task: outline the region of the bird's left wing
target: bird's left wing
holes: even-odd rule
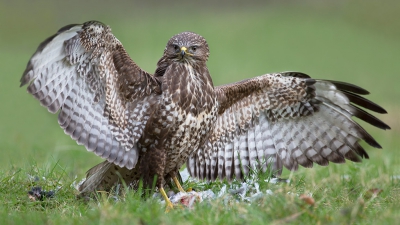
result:
[[[149,116],[151,106],[155,104],[160,92],[160,83],[156,78],[139,68],[131,59],[120,42],[111,32],[109,27],[97,21],[90,21],[83,24],[72,24],[60,29],[57,33],[44,41],[31,58],[21,79],[21,86],[28,84],[28,92],[34,96],[45,107],[52,113],[60,112],[58,116],[58,121],[60,125],[68,135],[89,150],[115,164],[131,169],[135,166],[139,154],[136,143],[141,136]]]
[[[220,86],[215,88],[219,106],[219,115],[213,131],[206,143],[189,157],[187,164],[189,172],[192,176],[207,180],[241,178],[249,173],[250,169],[261,168],[264,172],[269,166],[279,174],[284,166],[291,170],[296,170],[299,165],[306,167],[312,167],[314,162],[320,165],[326,165],[330,162],[343,163],[347,159],[354,161],[360,161],[361,157],[369,158],[367,154],[358,142],[362,139],[372,146],[380,148],[379,144],[359,125],[352,119],[352,115],[382,129],[391,129],[386,124],[358,107],[355,104],[379,113],[386,113],[385,109],[358,95],[369,94],[366,90],[351,84],[333,81],[312,79],[306,74],[295,72],[283,72],[285,73],[269,74],[227,85]]]

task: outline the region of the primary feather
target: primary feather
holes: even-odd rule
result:
[[[381,129],[391,129],[387,125],[356,105],[380,113],[387,113],[382,107],[359,95],[369,94],[366,90],[351,84],[336,81],[311,79],[308,75],[298,72],[287,72],[268,74],[230,84],[214,87],[206,65],[209,55],[208,45],[204,38],[192,32],[183,32],[170,39],[158,64],[154,75],[145,72],[134,63],[108,26],[96,21],[91,21],[81,25],[75,24],[64,27],[41,44],[30,60],[21,79],[21,86],[28,84],[28,92],[52,113],[59,112],[58,121],[63,130],[80,144],[107,160],[88,171],[87,179],[79,188],[83,194],[98,190],[107,190],[123,180],[134,188],[142,177],[146,185],[151,186],[151,182],[156,175],[159,189],[171,178],[178,176],[180,167],[186,162],[190,174],[194,177],[210,180],[221,179],[241,179],[255,168],[266,170],[269,166],[279,175],[284,167],[295,171],[299,166],[312,167],[314,163],[327,166],[329,162],[344,163],[346,159],[357,162],[369,156],[359,143],[361,139],[374,147],[381,147],[352,117],[357,117]]]

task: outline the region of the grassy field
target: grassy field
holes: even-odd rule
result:
[[[0,149],[0,224],[246,224],[393,224],[400,220],[400,156],[399,152],[400,119],[399,56],[400,48],[398,25],[399,16],[393,12],[400,4],[390,0],[378,6],[372,1],[355,1],[319,4],[309,2],[299,6],[290,1],[286,4],[252,2],[247,6],[239,1],[231,5],[210,5],[209,1],[197,5],[174,3],[155,7],[150,3],[130,3],[124,0],[119,4],[107,5],[106,1],[93,7],[94,2],[80,3],[73,1],[56,3],[48,1],[0,1],[0,72],[1,76]],[[118,39],[122,42],[133,59],[145,70],[152,72],[169,38],[176,33],[187,30],[199,33],[207,39],[211,52],[208,66],[214,81],[218,85],[272,72],[293,70],[305,72],[315,78],[340,80],[356,84],[373,93],[368,97],[388,110],[388,115],[377,115],[393,128],[389,131],[382,131],[365,124],[366,129],[384,146],[382,150],[367,148],[371,158],[361,163],[349,163],[311,169],[301,169],[295,173],[284,172],[283,177],[290,178],[291,182],[274,184],[264,181],[269,177],[264,174],[257,175],[261,192],[272,191],[272,195],[265,194],[251,203],[244,201],[226,201],[222,198],[197,204],[193,209],[179,209],[166,214],[162,205],[155,198],[142,199],[138,193],[129,192],[118,201],[105,197],[98,202],[84,203],[75,199],[76,192],[73,185],[83,177],[86,170],[101,160],[65,135],[56,122],[56,115],[51,115],[22,88],[18,88],[20,78],[30,57],[40,42],[66,24],[84,22],[93,18],[110,25]],[[39,202],[28,200],[27,192],[34,186],[41,186],[48,191],[59,188],[54,198]],[[201,184],[189,182],[184,185],[201,190],[210,188],[217,192],[224,183]],[[317,203],[311,207],[299,198],[301,194],[311,195]],[[240,183],[234,183],[231,188]]]

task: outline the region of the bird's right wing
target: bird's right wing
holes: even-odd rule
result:
[[[85,146],[89,150],[115,164],[130,169],[136,165],[138,157],[136,143],[141,136],[150,112],[149,108],[156,102],[161,90],[159,81],[151,75],[139,68],[131,59],[121,44],[115,37],[108,26],[96,21],[91,21],[83,24],[74,24],[63,27],[54,35],[45,40],[38,48],[30,60],[21,79],[21,86],[28,84],[28,92],[34,96],[45,107],[52,113],[60,112],[58,116],[58,122],[65,132],[80,144]]]

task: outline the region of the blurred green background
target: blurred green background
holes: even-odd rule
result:
[[[175,34],[187,30],[199,33],[207,39],[211,53],[208,66],[216,85],[232,82],[271,72],[294,70],[305,72],[315,78],[340,80],[356,84],[371,91],[370,99],[378,103],[388,110],[389,115],[377,115],[393,128],[389,131],[381,131],[366,124],[366,129],[371,132],[382,146],[384,150],[367,149],[373,159],[366,163],[389,163],[395,165],[391,173],[399,173],[400,95],[399,81],[400,61],[400,1],[394,0],[375,1],[367,0],[250,1],[215,1],[211,0],[199,1],[167,1],[160,3],[154,0],[144,2],[134,1],[44,1],[37,0],[13,1],[2,0],[0,4],[0,92],[1,109],[0,114],[0,170],[6,170],[11,167],[22,167],[34,164],[53,165],[57,162],[71,174],[82,176],[84,172],[101,159],[77,145],[59,128],[55,115],[51,114],[26,92],[25,87],[19,89],[19,80],[30,57],[42,41],[63,26],[72,23],[80,23],[90,20],[98,20],[110,25],[116,37],[122,42],[134,61],[147,71],[153,72],[158,61],[169,38]]]

